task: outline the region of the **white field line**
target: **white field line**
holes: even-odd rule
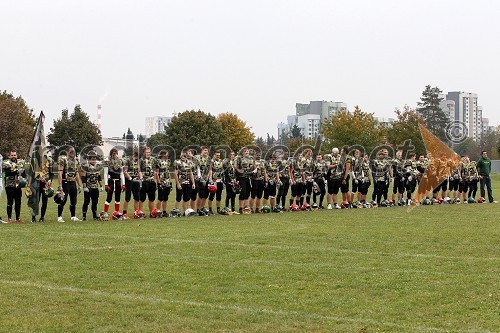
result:
[[[90,233],[73,233],[36,230],[40,232],[64,236],[77,237],[86,237],[95,238],[97,237],[127,240],[148,241],[154,241],[165,242],[175,244],[179,243],[202,244],[209,244],[237,247],[257,248],[287,250],[292,250],[297,249],[328,251],[340,253],[348,253],[364,255],[394,256],[401,257],[426,258],[444,259],[475,260],[486,260],[499,261],[500,257],[486,257],[464,256],[447,256],[431,254],[417,253],[395,252],[361,251],[328,247],[312,247],[308,246],[307,248],[297,246],[265,244],[226,242],[222,241],[199,239],[200,240],[186,239],[179,239],[164,237],[146,237],[108,234]]]
[[[51,285],[40,282],[5,280],[0,280],[0,283],[4,284],[41,289],[52,291],[85,294],[95,297],[100,297],[106,299],[117,299],[142,302],[147,303],[160,303],[213,309],[217,310],[234,311],[253,314],[267,314],[275,316],[290,317],[301,317],[306,319],[363,324],[370,324],[395,328],[405,330],[433,332],[460,332],[458,331],[452,331],[435,327],[402,325],[394,323],[367,318],[356,318],[322,315],[322,314],[300,311],[295,311],[277,310],[266,308],[249,307],[243,306],[224,304],[216,304],[207,302],[191,301],[184,301],[137,295],[120,293],[109,293],[104,291],[68,286],[61,286]],[[486,330],[476,331],[479,332],[489,333],[490,331]]]

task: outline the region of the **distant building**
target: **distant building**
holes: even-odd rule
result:
[[[309,139],[313,139],[320,135],[321,129],[321,125],[324,121],[331,122],[332,117],[343,111],[347,111],[347,104],[342,102],[322,101],[312,101],[308,104],[300,103],[296,103],[295,108],[296,110],[295,115],[288,115],[286,124],[282,122],[278,124],[278,139],[280,139],[283,134],[290,132],[293,126],[297,125],[301,130],[305,138]]]
[[[300,128],[301,132],[305,139],[313,139],[317,137],[320,133],[319,131],[320,127],[320,115],[312,114],[305,114],[307,115],[297,116],[297,127]]]
[[[146,117],[145,122],[145,134],[148,138],[153,135],[159,133],[164,133],[165,131],[165,126],[168,126],[172,119],[172,117],[162,116],[157,116],[153,117]]]
[[[378,117],[374,117],[374,118],[379,124],[380,125],[388,127],[391,127],[395,120],[394,118]]]
[[[112,148],[116,148],[119,152],[119,156],[122,157],[123,155],[123,151],[128,148],[137,147],[139,146],[139,140],[128,138],[112,137],[110,138],[102,138],[103,144],[99,147],[104,157],[109,156],[109,153]]]
[[[449,122],[454,122],[455,120],[455,101],[453,100],[447,100],[445,95],[441,93],[440,97],[444,99],[440,103],[440,107],[447,117]]]
[[[446,96],[446,100],[454,101],[455,105],[455,111],[454,120],[463,123],[467,129],[467,135],[476,141],[481,139],[483,130],[482,119],[482,107],[478,105],[478,95],[474,93],[470,93],[458,91],[453,92],[448,92]]]
[[[489,119],[487,118],[482,118],[482,132],[485,137],[489,132],[490,130],[491,129],[489,128],[493,126],[489,126]]]

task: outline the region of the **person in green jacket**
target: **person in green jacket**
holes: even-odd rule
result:
[[[487,156],[487,152],[482,150],[481,157],[477,163],[477,168],[479,175],[480,181],[480,185],[481,197],[485,198],[485,191],[484,186],[486,185],[487,190],[488,194],[488,199],[490,203],[498,203],[493,198],[491,184],[491,179],[489,175],[491,171],[491,160]]]

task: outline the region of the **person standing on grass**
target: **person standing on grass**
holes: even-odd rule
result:
[[[91,210],[93,219],[96,221],[98,220],[97,210],[99,195],[103,190],[102,185],[102,180],[101,175],[102,165],[99,163],[97,163],[97,155],[94,151],[90,151],[87,155],[87,161],[81,168],[81,176],[84,194],[84,202],[82,208],[82,220],[85,221],[87,220],[87,212],[89,204],[91,203]]]
[[[82,221],[76,217],[76,213],[77,195],[82,191],[81,182],[82,184],[79,172],[80,167],[75,155],[75,149],[69,145],[66,149],[66,155],[59,156],[58,163],[58,178],[59,184],[58,191],[64,193],[64,198],[61,204],[58,205],[58,222],[65,222],[62,216],[63,210],[69,195],[70,201],[70,205],[71,221],[76,222]]]
[[[162,216],[167,217],[169,216],[167,212],[167,204],[169,195],[171,191],[172,183],[171,185],[170,172],[171,162],[169,158],[167,150],[160,151],[158,159],[156,159],[154,168],[156,168],[154,172],[158,190],[157,203],[156,208],[162,211]]]
[[[488,196],[489,203],[498,203],[494,199],[492,193],[491,183],[491,179],[489,175],[491,171],[491,161],[488,157],[486,151],[482,151],[481,156],[477,163],[477,168],[479,176],[480,182],[480,187],[481,197],[485,198],[485,190],[484,188],[486,184]]]
[[[17,153],[14,149],[10,153],[10,158],[7,160],[2,162],[2,168],[5,175],[5,187],[7,198],[7,211],[8,223],[12,223],[12,211],[14,207],[16,217],[15,221],[19,223],[25,223],[20,217],[21,209],[22,187],[20,183],[20,178],[25,177],[25,173],[22,162],[18,161],[17,157]]]

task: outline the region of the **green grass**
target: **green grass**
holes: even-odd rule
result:
[[[0,332],[213,332],[463,332],[496,332],[500,330],[500,227],[498,216],[500,204],[420,206],[409,213],[401,207],[241,216],[225,216],[114,222],[57,223],[0,225]],[[495,196],[500,199],[500,176],[494,176]],[[56,217],[56,206],[51,202],[48,218],[53,222]],[[5,194],[0,204],[5,217]],[[24,218],[28,212],[23,201]]]

